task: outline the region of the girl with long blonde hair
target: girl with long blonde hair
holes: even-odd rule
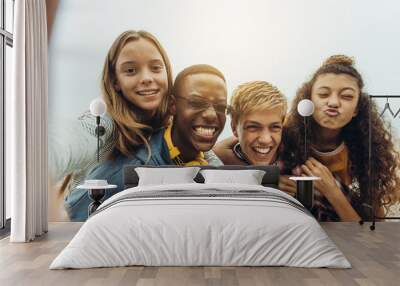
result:
[[[141,147],[146,146],[147,152],[143,161],[147,162],[151,156],[151,147],[149,143],[150,137],[168,124],[170,117],[168,107],[171,96],[173,81],[171,66],[167,54],[157,39],[151,34],[145,31],[136,31],[130,30],[122,33],[116,38],[108,52],[105,61],[102,74],[101,87],[103,96],[107,109],[107,115],[103,119],[111,122],[111,131],[102,145],[101,156],[101,162],[92,162],[81,170],[81,174],[77,174],[74,185],[92,176],[100,176],[96,179],[107,178],[109,174],[104,173],[98,174],[93,171],[100,166],[106,171],[112,169],[107,167],[110,164],[117,164],[116,157],[132,158],[143,154],[136,154]],[[74,188],[66,197],[64,204],[70,219],[76,221],[86,220],[88,207],[91,202],[86,190]],[[107,190],[104,200],[114,194],[113,190]]]

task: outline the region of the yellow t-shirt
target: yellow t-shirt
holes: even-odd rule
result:
[[[312,149],[313,155],[317,160],[323,164],[337,177],[341,180],[341,182],[348,186],[353,182],[350,175],[349,152],[347,146],[342,142],[336,149],[330,152],[322,152]]]
[[[172,131],[172,124],[170,124],[167,128],[164,133],[164,139],[167,145],[169,152],[170,157],[172,161],[173,161],[175,165],[186,166],[204,165],[208,165],[208,163],[204,158],[204,154],[203,152],[199,152],[194,160],[188,162],[184,162],[180,157],[180,153],[181,153],[177,147],[173,145],[171,133]]]

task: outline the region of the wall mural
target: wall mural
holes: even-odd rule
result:
[[[200,4],[181,1],[122,2],[69,0],[60,1],[49,45],[49,198],[50,220],[83,221],[101,202],[124,189],[123,172],[124,165],[170,165],[187,166],[210,165],[276,165],[280,171],[279,190],[298,198],[299,184],[293,177],[317,178],[313,183],[315,192],[309,210],[320,221],[371,219],[373,207],[377,216],[396,215],[397,186],[400,182],[397,167],[399,162],[397,132],[399,128],[400,98],[375,96],[371,101],[369,95],[399,92],[398,80],[400,73],[393,63],[399,62],[398,41],[389,37],[394,42],[384,54],[377,55],[373,38],[379,41],[382,34],[378,31],[365,30],[365,22],[376,16],[374,1],[363,1],[363,12],[356,8],[362,1],[355,1],[349,4],[352,15],[342,14],[334,2],[324,3],[313,1],[301,4],[288,1],[240,1],[233,5],[225,1],[204,1]],[[399,20],[389,11],[377,25],[393,30]],[[309,113],[298,113],[298,105],[306,99],[311,103]],[[341,21],[333,21],[333,15],[340,15]],[[329,5],[331,13],[323,13]],[[386,70],[378,70],[384,64]]]

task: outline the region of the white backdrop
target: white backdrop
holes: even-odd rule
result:
[[[62,127],[70,119],[74,119],[87,109],[91,100],[100,95],[99,81],[104,58],[114,39],[123,31],[129,29],[143,29],[155,34],[169,54],[175,75],[186,66],[199,63],[212,64],[226,75],[229,95],[238,84],[251,80],[266,80],[278,86],[289,99],[293,98],[296,90],[329,55],[341,53],[355,57],[357,67],[364,77],[367,91],[373,94],[400,94],[400,2],[395,0],[378,1],[368,0],[341,1],[335,0],[275,0],[242,0],[238,1],[218,0],[189,1],[185,0],[148,0],[144,1],[104,0],[60,0],[49,49],[49,105],[50,135],[66,135]],[[228,120],[226,127],[220,138],[225,138],[231,134]],[[395,111],[400,107],[400,99],[392,101]],[[393,121],[395,128],[400,129],[399,118]]]

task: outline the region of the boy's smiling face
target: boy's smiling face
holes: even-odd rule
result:
[[[185,77],[177,90],[178,91],[172,104],[171,110],[174,115],[173,136],[174,145],[179,147],[182,154],[194,154],[200,151],[210,151],[224,127],[226,119],[227,97],[226,85],[223,79],[216,75],[208,73],[196,73]]]
[[[255,110],[246,114],[241,115],[238,124],[232,119],[232,128],[234,135],[238,138],[242,150],[246,156],[250,164],[255,165],[270,165],[276,158],[278,149],[281,142],[283,123],[284,116],[280,107],[277,107],[265,110]]]

